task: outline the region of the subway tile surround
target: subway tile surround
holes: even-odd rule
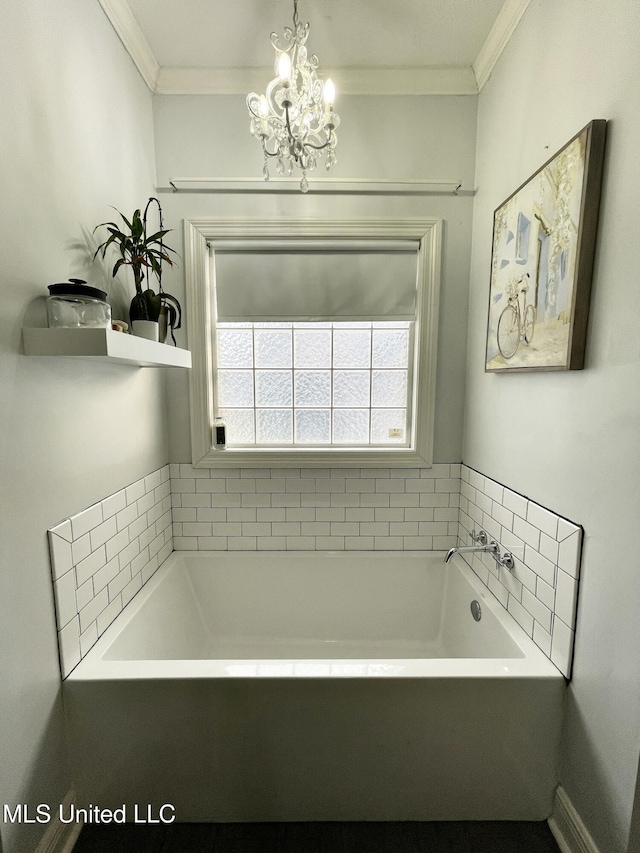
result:
[[[482,528],[514,555],[516,565],[513,572],[498,567],[490,555],[475,555],[467,560],[479,578],[565,676],[570,677],[575,626],[582,533],[583,529],[465,465],[442,463],[427,469],[197,469],[187,464],[169,464],[53,527],[49,535],[62,675],[66,677],[172,550],[445,550],[457,544],[470,544],[470,530]]]
[[[48,531],[62,677],[67,676],[141,587],[153,574],[173,549],[171,534],[171,506],[169,469],[167,465],[62,522]]]
[[[515,557],[515,570],[499,569],[490,555],[477,555],[467,561],[486,586],[565,676],[570,676],[574,638],[582,529],[503,485],[463,465],[445,463],[422,469],[200,469],[184,464],[171,464],[174,549],[181,550],[445,550],[457,544],[470,544],[470,530],[482,528]]]
[[[498,566],[490,554],[477,554],[465,557],[479,578],[565,676],[570,678],[575,630],[578,585],[583,532],[581,528],[495,481],[462,464],[461,472],[460,517],[460,544],[471,544],[470,532],[482,528],[506,550],[513,554],[515,566],[512,572]]]
[[[173,515],[173,540],[175,550],[435,550],[452,548],[457,542],[460,478],[460,464],[443,463],[428,468],[332,469],[313,468],[307,469],[210,469],[174,464],[170,466]]]

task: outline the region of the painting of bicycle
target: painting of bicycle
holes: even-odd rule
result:
[[[485,368],[487,372],[582,369],[584,365],[586,335],[604,157],[606,120],[594,120],[571,140],[495,210]]]

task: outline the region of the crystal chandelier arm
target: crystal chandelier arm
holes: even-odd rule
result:
[[[289,102],[285,101],[283,104],[285,112],[285,123],[288,139],[291,146],[294,143],[295,139],[294,135],[292,131],[290,123],[289,106]]]
[[[260,105],[261,101],[264,96],[260,96],[255,93],[250,93],[247,97],[246,101],[247,107],[252,116],[261,121],[269,116],[265,115],[261,112]]]
[[[250,113],[253,117],[252,122],[252,134],[258,138],[262,145],[265,158],[271,158],[279,156],[280,152],[280,146],[277,138],[269,124],[267,119],[262,113],[259,106],[261,99],[257,94],[251,93],[247,98],[247,106]],[[275,151],[270,151],[267,144],[273,140]]]
[[[331,143],[332,129],[331,131],[331,127],[329,130],[328,139],[324,144],[320,145],[313,145],[312,143],[308,142],[305,143],[305,147],[312,148],[316,150],[322,150],[328,147]]]
[[[283,33],[283,38],[285,43],[284,47],[280,44],[280,38],[277,33],[273,32],[270,37],[272,45],[277,52],[287,52],[291,47],[294,42],[294,34],[290,27],[285,27]]]

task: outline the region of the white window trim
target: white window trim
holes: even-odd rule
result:
[[[435,412],[436,363],[441,269],[442,220],[433,218],[398,220],[361,219],[355,220],[245,219],[203,218],[184,220],[184,255],[187,301],[188,341],[192,356],[190,380],[192,462],[195,467],[411,467],[432,465]],[[412,405],[416,415],[411,447],[367,448],[319,448],[302,450],[297,447],[275,449],[229,448],[222,451],[213,448],[211,431],[214,409],[214,361],[208,255],[207,241],[231,239],[247,243],[266,240],[292,240],[313,238],[344,241],[345,245],[361,239],[412,240],[418,241],[418,289],[416,311],[416,325],[413,366],[420,364]]]

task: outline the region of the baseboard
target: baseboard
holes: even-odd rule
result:
[[[558,786],[555,796],[553,814],[548,820],[548,824],[555,839],[562,853],[600,853],[600,852],[571,801],[562,786]]]
[[[47,830],[36,848],[35,853],[72,853],[74,847],[83,825],[81,822],[63,823],[57,812],[48,826]],[[67,794],[63,802],[63,814],[69,815],[71,805],[76,807],[75,798],[75,793],[72,789]]]

